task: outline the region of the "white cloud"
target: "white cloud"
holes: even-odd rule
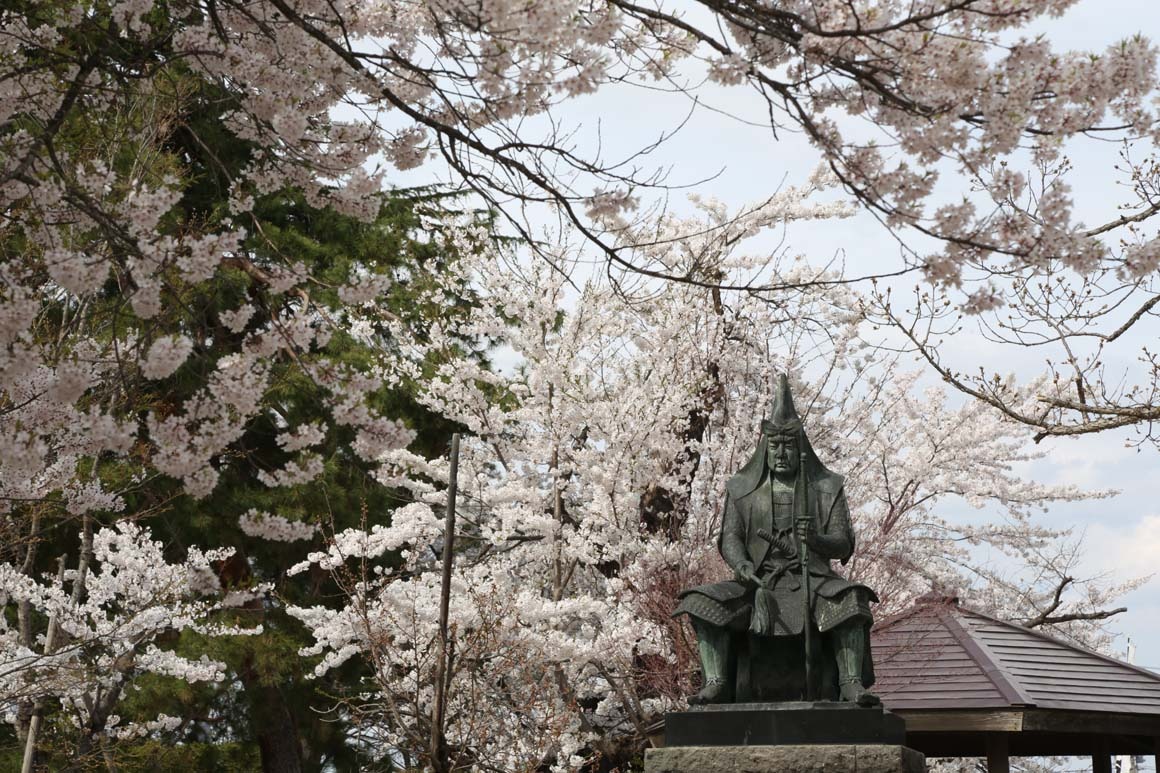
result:
[[[1160,569],[1160,514],[1154,513],[1140,517],[1135,513],[1113,505],[1106,509],[1104,519],[1088,526],[1084,537],[1085,563],[1089,571],[1110,572],[1123,579],[1151,574]],[[1157,596],[1154,590],[1150,595]]]

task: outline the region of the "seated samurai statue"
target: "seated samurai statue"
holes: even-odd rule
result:
[[[880,702],[868,689],[874,681],[869,635],[872,618],[869,604],[879,600],[869,587],[845,580],[830,567],[833,558],[845,564],[854,552],[854,538],[841,476],[829,471],[816,456],[794,406],[786,377],[781,375],[770,417],[762,422],[760,442],[752,458],[728,482],[718,550],[733,572],[733,579],[682,591],[674,616],[689,614],[698,642],[704,686],[691,703],[726,703],[736,701],[843,700],[870,707]]]

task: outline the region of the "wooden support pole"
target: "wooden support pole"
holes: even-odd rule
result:
[[[1009,752],[1009,741],[1006,733],[992,732],[987,734],[987,773],[1010,773]]]
[[[1095,737],[1095,751],[1092,757],[1093,773],[1112,773],[1112,760],[1109,748],[1107,737],[1101,734]]]
[[[449,657],[448,626],[450,588],[452,569],[460,434],[454,432],[451,441],[447,507],[442,558],[442,576],[439,619],[438,657],[435,669],[430,752],[432,767],[437,773],[447,773],[449,766],[448,756],[444,737],[446,690],[450,669],[448,661]]]
[[[38,699],[35,703],[32,716],[29,723],[22,762],[21,773],[31,773],[34,765],[36,754],[36,740],[41,722],[42,702]],[[44,655],[51,655],[55,648],[55,639],[57,635],[57,616],[55,612],[50,615],[44,648]],[[56,587],[63,588],[66,565],[66,557],[62,556],[58,558],[58,567]]]

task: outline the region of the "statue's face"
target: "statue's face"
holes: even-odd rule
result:
[[[797,474],[799,463],[799,452],[797,438],[792,435],[774,435],[769,438],[767,446],[767,465],[774,474],[780,477],[791,477]]]

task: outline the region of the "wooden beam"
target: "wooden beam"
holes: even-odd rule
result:
[[[1029,708],[1024,713],[1022,731],[1035,731],[1135,735],[1151,737],[1160,737],[1160,715],[1042,709]]]
[[[897,710],[893,712],[903,718],[908,732],[1018,732],[1024,729],[1023,710],[971,710],[927,711]]]
[[[1008,737],[1006,733],[995,732],[987,734],[987,773],[1010,773]]]
[[[1009,754],[1013,757],[1036,756],[1071,756],[1089,758],[1098,750],[1096,733],[1028,732],[1007,732]],[[987,732],[941,732],[937,733],[917,732],[907,732],[906,745],[922,752],[929,757],[965,757],[984,758],[987,753]],[[1153,745],[1153,737],[1113,735],[1103,737],[1106,742],[1105,749],[1109,755],[1150,755],[1160,750],[1160,746]]]
[[[928,757],[971,757],[976,758],[985,757],[986,751],[984,734],[976,733],[906,733],[906,745],[919,751]]]

